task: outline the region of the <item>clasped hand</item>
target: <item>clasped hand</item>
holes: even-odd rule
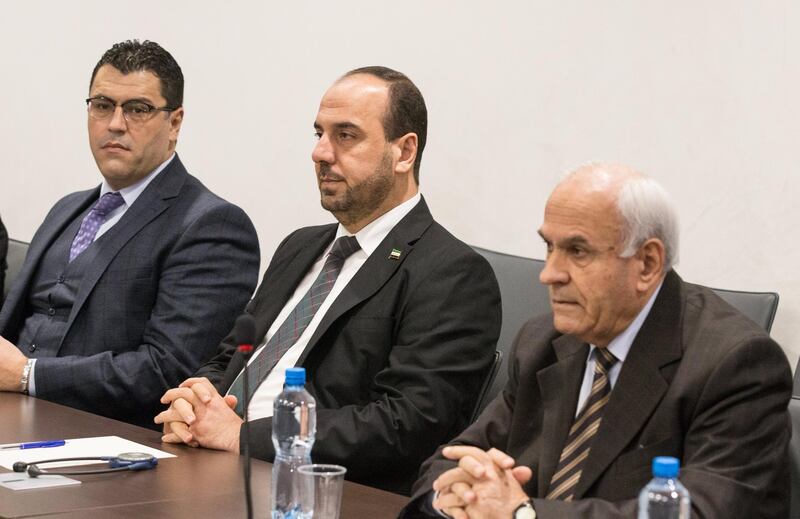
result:
[[[0,391],[20,391],[20,382],[24,367],[28,360],[15,345],[4,338],[0,336]]]
[[[433,489],[439,494],[432,506],[455,519],[471,519],[510,518],[517,507],[528,499],[521,485],[527,483],[532,477],[531,469],[523,466],[516,466],[513,458],[494,448],[484,451],[476,447],[466,446],[448,446],[442,452],[446,458],[458,461],[458,466],[441,474],[433,484]]]
[[[169,404],[169,408],[155,417],[155,423],[164,425],[162,441],[169,443],[184,443],[193,447],[199,446],[239,453],[239,431],[243,421],[234,411],[237,401],[236,397],[231,395],[221,396],[207,378],[189,378],[178,387],[167,391],[161,398],[162,404]]]

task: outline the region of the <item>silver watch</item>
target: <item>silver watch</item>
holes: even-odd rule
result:
[[[533,502],[529,499],[526,501],[519,505],[515,510],[513,514],[513,519],[536,519],[537,515],[532,503]]]
[[[20,392],[24,394],[28,394],[29,379],[31,370],[35,359],[30,358],[32,359],[28,359],[23,369],[22,376],[20,380]]]

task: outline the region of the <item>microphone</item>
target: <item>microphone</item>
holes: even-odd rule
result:
[[[249,356],[254,350],[254,346],[256,331],[256,324],[252,315],[246,313],[239,316],[236,320],[234,327],[234,336],[238,350],[244,355]]]
[[[236,342],[238,351],[242,354],[244,360],[243,379],[243,401],[242,405],[244,422],[242,430],[243,454],[245,458],[244,473],[245,494],[248,519],[252,519],[251,466],[249,442],[249,431],[248,410],[250,398],[248,364],[253,352],[256,333],[255,319],[247,312],[238,317],[235,323],[233,336]]]

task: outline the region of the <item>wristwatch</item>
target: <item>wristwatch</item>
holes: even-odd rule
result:
[[[513,519],[536,519],[537,515],[532,503],[532,500],[528,499],[528,500],[519,505],[515,510],[513,514]]]
[[[23,368],[23,372],[20,381],[20,392],[24,394],[28,394],[29,378],[32,367],[34,363],[34,359],[28,359],[24,367]]]

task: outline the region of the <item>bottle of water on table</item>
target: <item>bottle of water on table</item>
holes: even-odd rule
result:
[[[286,370],[284,391],[274,401],[272,428],[272,439],[276,455],[273,466],[272,477],[272,519],[281,519],[310,518],[313,511],[313,503],[301,503],[303,480],[297,471],[298,467],[311,463],[311,450],[314,442],[316,429],[315,400],[304,388],[306,376],[305,368],[290,368]]]
[[[679,459],[672,457],[655,457],[652,463],[652,469],[653,479],[640,491],[638,503],[638,519],[690,519],[691,499],[688,491],[678,480],[680,465]]]

